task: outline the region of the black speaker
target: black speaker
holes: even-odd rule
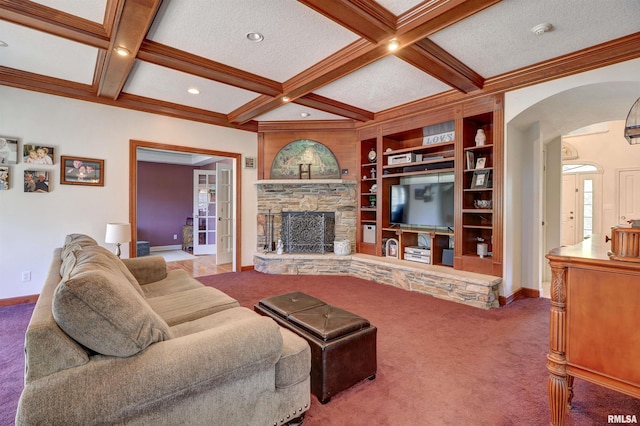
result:
[[[453,249],[443,249],[442,260],[442,264],[445,265],[449,266],[453,266]]]

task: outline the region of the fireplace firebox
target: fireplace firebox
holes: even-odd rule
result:
[[[283,249],[285,253],[325,253],[333,251],[333,244],[335,237],[335,214],[332,212],[282,212],[282,220],[281,237],[283,245]]]

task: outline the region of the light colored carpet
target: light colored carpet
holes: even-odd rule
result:
[[[166,262],[179,261],[185,260],[196,259],[197,257],[186,252],[182,250],[164,250],[162,251],[154,251],[149,254],[154,255],[158,255],[164,257]]]

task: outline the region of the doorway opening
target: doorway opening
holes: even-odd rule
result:
[[[591,236],[602,232],[601,223],[602,199],[601,195],[602,181],[602,171],[595,164],[579,162],[563,162],[562,171],[561,214],[561,246],[573,245]]]
[[[130,140],[130,163],[129,196],[130,206],[129,219],[134,232],[129,251],[134,258],[137,254],[138,241],[142,240],[138,234],[139,225],[140,191],[139,161],[148,161],[150,152],[157,157],[154,161],[159,163],[176,164],[176,158],[190,157],[194,169],[213,167],[201,164],[214,162],[224,164],[229,185],[225,188],[227,195],[227,205],[225,229],[226,241],[219,246],[226,250],[220,258],[230,263],[223,265],[216,265],[218,257],[216,253],[210,256],[196,256],[197,260],[184,260],[185,265],[177,266],[183,269],[191,268],[194,270],[199,269],[199,276],[222,272],[229,272],[238,270],[241,257],[241,232],[239,224],[241,178],[237,166],[241,158],[241,154],[228,152],[142,141]],[[188,221],[198,214],[198,211],[192,211],[190,207],[188,212],[183,216],[177,226],[182,226],[182,230],[170,229],[169,234],[179,244],[178,236],[182,241],[189,238],[179,234],[184,233]],[[197,239],[197,227],[192,226],[194,234]],[[193,192],[185,189],[184,193],[193,194]],[[162,206],[154,206],[155,209],[162,209]],[[186,249],[183,241],[182,250]],[[167,161],[162,160],[163,155]]]

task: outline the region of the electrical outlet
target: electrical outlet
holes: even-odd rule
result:
[[[21,275],[21,278],[22,282],[27,282],[31,281],[31,272],[29,271],[23,271]]]
[[[174,234],[173,237],[174,240],[177,240],[177,234]]]

